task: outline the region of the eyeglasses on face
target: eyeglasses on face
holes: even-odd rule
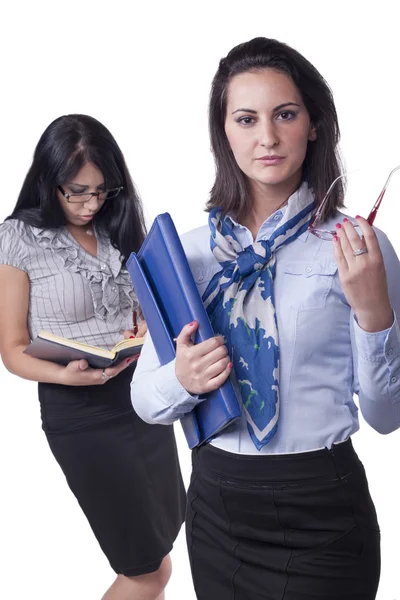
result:
[[[70,194],[66,192],[60,184],[57,188],[62,194],[66,198],[67,202],[75,204],[82,204],[87,202],[91,200],[94,195],[101,201],[109,200],[115,198],[123,190],[123,186],[106,190],[99,192],[89,192]]]
[[[337,177],[330,186],[309,225],[308,230],[314,235],[323,240],[332,240],[336,234],[335,230],[322,229],[318,227],[325,209],[331,192],[337,182],[342,178],[347,177],[347,173]],[[390,181],[393,175],[400,168],[400,164],[390,172],[384,185],[382,190],[379,195],[377,200],[373,206],[366,220],[372,226],[375,220],[379,208]]]

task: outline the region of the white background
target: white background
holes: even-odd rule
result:
[[[53,119],[65,113],[84,112],[101,120],[115,135],[146,205],[149,224],[158,213],[170,211],[180,232],[205,223],[203,208],[214,176],[207,131],[207,103],[210,84],[220,59],[232,46],[259,35],[276,38],[293,46],[315,64],[333,88],[342,130],[342,149],[348,169],[365,168],[358,192],[348,200],[350,214],[367,214],[377,196],[389,170],[400,162],[399,23],[391,12],[396,3],[384,0],[377,2],[266,1],[160,2],[85,1],[15,2],[0,10],[1,143],[0,148],[1,181],[0,222],[11,212],[40,134]],[[98,600],[114,577],[47,446],[41,427],[35,384],[15,378],[0,365],[0,439],[1,485],[0,507],[1,597],[10,600],[37,597],[43,600]],[[381,525],[383,561],[379,600],[400,600],[398,490],[400,433],[380,437],[361,420],[361,430],[353,439],[368,474]],[[168,590],[168,599],[194,600],[182,529],[173,553],[174,571]],[[400,254],[398,231],[400,180],[388,193],[376,225],[385,230]],[[182,469],[187,484],[190,472],[190,455],[178,424],[176,428]]]

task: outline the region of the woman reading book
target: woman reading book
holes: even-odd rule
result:
[[[352,446],[351,437],[359,428],[354,392],[366,421],[379,433],[389,433],[400,427],[400,264],[386,235],[370,226],[376,211],[367,218],[348,219],[339,209],[343,206],[342,178],[335,183],[318,219],[313,219],[333,181],[342,174],[337,152],[339,128],[332,92],[318,71],[299,52],[275,40],[257,38],[232,49],[220,63],[213,82],[210,101],[210,129],[217,174],[208,205],[209,225],[186,234],[182,241],[217,336],[193,346],[191,339],[198,323],[186,324],[176,341],[176,360],[160,368],[150,336],[146,339],[132,385],[132,402],[139,415],[149,423],[173,423],[200,402],[204,394],[219,387],[231,374],[242,401],[242,419],[193,452],[193,473],[188,495],[187,538],[195,589],[200,600],[329,600],[374,600],[380,574],[380,536],[377,518],[362,465]]]
[[[172,427],[150,427],[135,414],[130,401],[130,383],[135,364],[134,356],[107,368],[91,368],[86,360],[74,360],[65,366],[26,355],[24,351],[41,330],[66,338],[110,350],[125,336],[132,336],[132,317],[139,307],[124,263],[131,253],[139,249],[145,235],[142,207],[120,149],[110,132],[98,121],[86,115],[67,115],[53,121],[41,136],[13,213],[0,227],[0,353],[6,369],[21,377],[38,382],[43,426],[49,444],[117,577],[104,596],[104,600],[162,600],[171,569],[169,553],[183,521],[185,498]],[[145,333],[145,322],[140,322],[138,335]]]

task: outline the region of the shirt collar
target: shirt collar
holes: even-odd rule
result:
[[[268,231],[268,238],[274,230],[278,227],[287,209],[287,204],[273,213],[264,221],[259,230],[257,237],[257,239],[262,239],[263,233]],[[231,214],[227,214],[224,219],[232,224],[234,228],[237,228],[248,231],[248,228],[236,221]],[[309,231],[307,230],[296,239],[300,240],[305,243],[309,235]]]

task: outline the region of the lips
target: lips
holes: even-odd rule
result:
[[[284,158],[283,156],[275,155],[269,155],[261,157],[260,157],[255,160],[264,161],[270,161],[279,160],[283,160]]]
[[[282,163],[285,159],[285,157],[277,155],[273,155],[269,156],[266,156],[255,159],[264,166],[277,166]]]

